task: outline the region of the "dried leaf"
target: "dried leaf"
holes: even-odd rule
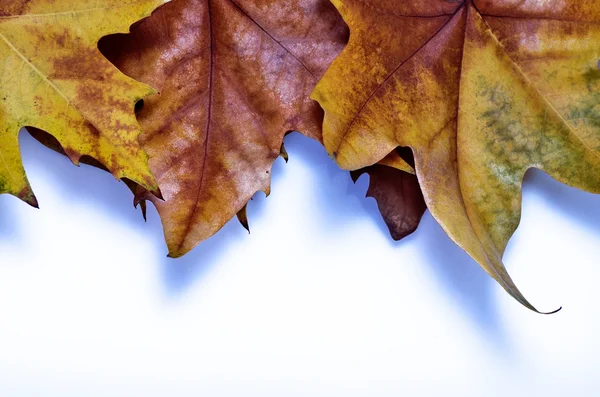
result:
[[[135,81],[119,72],[97,49],[97,43],[102,36],[120,32],[127,32],[131,24],[147,15],[166,0],[137,0],[124,2],[120,0],[63,0],[59,2],[46,0],[14,0],[0,3],[0,57],[3,61],[1,66],[0,99],[0,193],[10,193],[35,206],[37,201],[27,180],[21,160],[18,143],[18,131],[25,126],[36,127],[53,135],[73,162],[77,163],[82,155],[87,155],[102,163],[117,178],[128,178],[159,195],[158,188],[148,168],[147,157],[137,141],[141,131],[133,112],[136,101],[154,92],[151,88]]]
[[[381,160],[378,163],[378,164],[387,166],[409,174],[415,175],[414,165],[414,161],[411,150],[409,148],[408,151],[405,155],[410,157],[410,161],[405,160],[400,154],[400,150],[406,148],[397,148]]]
[[[241,225],[250,233],[249,223],[247,215],[247,205],[243,205],[245,206],[237,213],[237,218]]]
[[[541,169],[560,181],[591,192],[600,192],[600,128],[599,87],[600,3],[593,0],[565,0],[558,2],[535,0],[468,0],[456,2],[437,0],[413,2],[333,0],[351,29],[351,42],[333,64],[312,95],[325,108],[324,139],[327,148],[343,168],[354,169],[375,163],[397,146],[410,146],[414,152],[417,174],[429,209],[453,240],[466,251],[517,300],[532,310],[536,310],[521,294],[509,276],[501,260],[506,244],[519,223],[522,179],[527,169],[533,167]]]
[[[411,167],[395,151],[377,164],[351,172],[352,179],[356,182],[362,174],[367,173],[370,177],[367,197],[372,197],[377,201],[378,207],[393,239],[399,240],[411,234],[416,230],[425,211],[426,207],[418,181]]]
[[[160,185],[165,201],[156,200],[138,189],[138,199],[152,200],[161,215],[170,256],[177,257],[186,253],[201,241],[211,236],[242,209],[255,192],[261,190],[268,194],[272,164],[279,155],[284,133],[295,130],[316,138],[321,135],[322,112],[317,103],[308,98],[319,78],[347,41],[347,28],[333,6],[326,0],[174,0],[135,28],[131,35],[110,38],[101,43],[102,51],[127,75],[158,88],[162,95],[147,99],[138,117],[144,131],[142,142],[151,157],[150,166]]]

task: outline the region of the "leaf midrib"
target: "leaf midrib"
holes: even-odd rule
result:
[[[210,126],[212,115],[212,108],[214,85],[214,70],[215,44],[212,18],[211,7],[211,0],[207,0],[207,7],[209,28],[210,40],[210,55],[208,99],[209,103],[207,113],[206,137],[203,144],[204,148],[203,162],[199,185],[196,198],[194,202],[194,207],[190,215],[185,229],[179,244],[177,246],[176,253],[179,253],[183,247],[187,239],[193,223],[196,214],[198,210],[198,205],[202,191],[206,170],[206,164],[208,156],[208,143],[210,131]],[[225,0],[230,2],[235,7],[252,22],[274,42],[291,56],[308,72],[315,81],[318,80],[312,71],[281,42],[278,40],[253,18],[238,4],[233,0]]]
[[[51,13],[31,14],[22,14],[16,15],[0,16],[0,20],[16,19],[23,18],[30,18],[51,17],[58,16],[79,14],[84,13],[95,11],[107,11],[120,8],[126,7],[132,4],[140,2],[138,0],[132,0],[134,1],[124,2],[118,5],[111,7],[95,7],[86,9],[67,11],[55,12]]]
[[[51,80],[22,53],[15,46],[4,34],[0,32],[0,38],[10,49],[13,52],[38,75],[66,102],[67,108],[71,108],[77,111],[77,112],[82,119],[88,122],[95,128],[100,131],[91,121],[86,118],[76,105],[74,105],[67,95]],[[121,146],[117,145],[111,144],[114,150],[123,154],[124,155],[128,155]],[[110,9],[119,8],[127,5],[120,5],[122,6],[107,8]],[[20,127],[24,127],[24,125],[17,125]]]
[[[350,130],[368,104],[379,90],[397,73],[400,68],[414,57],[430,42],[448,25],[459,12],[463,9],[464,5],[462,5],[456,9],[454,13],[448,16],[448,20],[443,23],[438,29],[407,57],[400,62],[377,86],[365,100],[361,105],[343,133],[340,135],[340,139],[336,147],[332,152],[335,155],[339,150],[343,141],[350,143],[347,139]]]
[[[28,59],[7,39],[5,35],[0,32],[0,39],[15,53],[22,59],[24,63],[31,67],[33,71],[37,74],[49,85],[67,102],[67,106],[71,106],[71,102],[61,90],[51,81],[32,63]],[[4,156],[2,152],[2,148],[0,148],[0,155],[2,159],[3,164],[14,183],[16,180],[9,167],[5,160]],[[23,127],[19,125],[18,127]]]
[[[0,32],[0,39],[6,43],[12,51],[18,55],[23,61],[25,63],[49,85],[50,85],[70,106],[71,102],[67,96],[40,70],[21,53],[8,39],[5,35]]]
[[[504,53],[526,82],[528,87],[535,91],[550,109],[558,116],[562,123],[568,130],[573,135],[579,140],[586,150],[590,152],[596,158],[600,159],[600,154],[586,143],[573,128],[571,125],[546,97],[535,85],[521,67],[509,54],[505,49]],[[483,21],[500,48],[504,49],[504,46],[485,19],[486,16],[491,17],[497,17],[497,16],[480,13]],[[541,18],[529,18],[533,19],[550,20],[562,22],[577,22],[575,21],[559,19]],[[578,21],[582,23],[590,23],[583,21]],[[521,20],[526,18],[517,18]],[[506,17],[510,19],[514,17]]]

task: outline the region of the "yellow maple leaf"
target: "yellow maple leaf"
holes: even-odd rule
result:
[[[399,2],[380,0],[332,0],[351,29],[350,43],[321,80],[313,94],[325,110],[324,144],[343,168],[355,169],[375,163],[397,146],[410,146],[414,152],[416,172],[428,207],[450,237],[467,252],[518,301],[532,310],[536,310],[518,290],[502,263],[503,252],[520,219],[521,183],[526,170],[535,166],[560,181],[591,192],[600,192],[600,72],[597,67],[600,56],[600,2],[593,0],[484,0]]]
[[[78,163],[80,157],[86,155],[98,160],[117,178],[129,178],[159,195],[158,187],[148,167],[147,156],[138,143],[138,136],[141,132],[134,113],[135,102],[155,92],[151,88],[124,75],[98,52],[97,43],[101,37],[114,33],[126,33],[134,22],[148,15],[168,0],[63,0],[59,1],[39,0],[10,0],[0,2],[0,118],[0,193],[10,193],[33,205],[38,205],[23,168],[18,145],[18,132],[23,127],[34,127],[46,131],[55,137],[73,162]]]

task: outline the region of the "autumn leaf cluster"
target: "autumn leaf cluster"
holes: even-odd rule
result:
[[[9,193],[36,207],[37,202],[20,159],[18,133],[24,127],[43,144],[68,156],[74,163],[87,162],[111,173],[131,188],[134,204],[144,211],[149,200],[160,213],[170,257],[180,257],[216,232],[235,215],[247,228],[246,204],[258,190],[269,194],[271,167],[279,155],[288,158],[282,143],[285,134],[295,130],[322,143],[333,159],[355,180],[364,173],[370,175],[368,195],[374,197],[394,240],[414,232],[426,207],[454,242],[472,256],[511,296],[532,310],[536,310],[514,285],[502,262],[503,251],[519,223],[522,179],[529,168],[539,168],[559,181],[596,194],[600,190],[600,4],[594,0],[435,0],[413,1],[377,0],[129,0],[9,0],[0,2],[0,193]]]

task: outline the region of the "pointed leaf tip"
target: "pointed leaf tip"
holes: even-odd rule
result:
[[[240,223],[248,232],[250,235],[250,231],[249,224],[247,214],[247,203],[237,214],[237,218]]]

